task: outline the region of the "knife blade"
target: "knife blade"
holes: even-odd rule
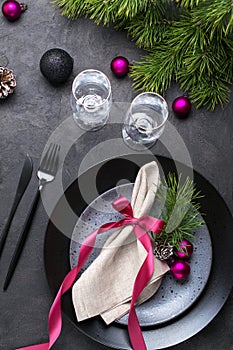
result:
[[[32,175],[33,165],[33,164],[32,160],[28,154],[26,154],[26,155],[23,167],[21,173],[16,192],[12,207],[7,221],[3,230],[2,233],[0,240],[0,258],[2,253],[6,240],[10,227],[12,221],[17,208],[28,185]]]

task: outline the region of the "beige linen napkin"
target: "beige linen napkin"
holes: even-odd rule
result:
[[[100,254],[76,282],[73,287],[72,292],[73,303],[78,321],[86,319],[97,315],[101,315],[105,322],[108,324],[127,313],[129,309],[135,279],[141,266],[146,258],[147,252],[140,242],[136,239],[132,230],[132,226],[126,226],[111,235],[106,242]],[[155,199],[155,194],[160,182],[159,171],[156,162],[152,162],[143,166],[139,171],[134,185],[131,203],[133,210],[134,217],[140,217],[144,215],[149,215],[150,211]],[[169,270],[168,265],[156,258],[154,259],[155,267],[153,275],[149,283],[142,293],[137,302],[137,304],[141,303],[148,299],[156,292],[160,285],[162,276]]]

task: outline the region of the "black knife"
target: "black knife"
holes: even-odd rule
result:
[[[28,154],[27,153],[24,163],[19,181],[14,200],[10,213],[10,214],[4,228],[0,239],[0,258],[2,253],[10,226],[16,210],[23,195],[28,185],[32,175],[33,165],[33,164],[32,160]]]

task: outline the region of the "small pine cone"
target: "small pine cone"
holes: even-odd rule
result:
[[[0,67],[0,99],[3,99],[7,97],[8,95],[13,93],[16,86],[16,78],[13,73],[13,71],[1,66]]]
[[[165,260],[169,259],[173,254],[173,246],[168,243],[167,245],[166,245],[162,243],[155,242],[154,251],[154,253],[155,257],[162,261]]]

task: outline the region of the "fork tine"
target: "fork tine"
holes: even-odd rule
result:
[[[46,171],[51,173],[52,171],[53,164],[54,162],[54,158],[56,154],[56,146],[57,148],[56,144],[52,144],[54,145],[52,146],[51,151],[47,160],[46,168],[45,169]]]
[[[47,160],[46,168],[45,168],[47,172],[51,172],[51,169],[53,165],[54,161],[54,157],[56,153],[56,144],[53,144],[51,148],[51,151]]]
[[[50,159],[52,150],[53,149],[55,145],[51,143],[48,148],[43,158],[42,159],[40,166],[41,169],[46,169],[48,166],[48,160]]]
[[[56,145],[54,151],[53,156],[51,162],[51,170],[50,168],[51,173],[56,173],[58,166],[59,161],[59,157],[58,157],[60,149],[60,145]]]
[[[48,172],[53,174],[54,173],[56,172],[58,167],[59,159],[58,154],[59,156],[60,145],[51,143],[48,148],[41,162],[40,169],[40,170]]]

